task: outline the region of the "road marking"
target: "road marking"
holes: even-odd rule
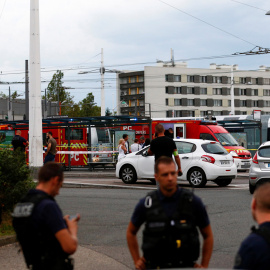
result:
[[[249,188],[249,184],[237,184],[235,185],[227,186],[228,189],[237,189],[248,190]]]

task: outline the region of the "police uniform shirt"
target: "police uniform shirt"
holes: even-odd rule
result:
[[[56,202],[49,199],[44,199],[36,206],[33,212],[32,216],[34,224],[36,224],[37,229],[40,229],[45,227],[49,229],[52,233],[54,235],[59,231],[63,229],[67,228],[65,221],[64,221],[62,212]],[[43,191],[34,189],[35,190],[30,190],[29,194],[40,194],[44,193]]]
[[[14,150],[15,150],[20,147],[23,152],[25,149],[25,145],[23,144],[27,142],[26,139],[18,135],[15,135],[12,140],[12,144],[14,148]]]
[[[270,246],[265,239],[261,236],[255,233],[251,233],[242,243],[238,252],[236,256],[235,261],[234,269],[247,269],[254,270],[252,269],[269,270],[270,268]],[[259,228],[266,227],[270,230],[270,222],[265,222],[260,225]]]
[[[205,207],[200,198],[195,195],[193,195],[193,202],[192,200],[193,205],[192,206],[196,224],[199,228],[204,228],[210,224],[210,222]],[[170,217],[174,214],[177,209],[182,189],[178,188],[174,195],[170,197],[165,197],[162,192],[158,189],[158,197],[168,217]],[[136,207],[132,216],[131,221],[135,227],[139,228],[146,220],[146,214],[145,199],[147,198],[142,198],[139,202]]]

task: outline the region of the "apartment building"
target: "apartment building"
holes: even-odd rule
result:
[[[270,114],[270,67],[260,66],[258,70],[239,70],[238,65],[222,65],[210,64],[209,69],[197,68],[188,68],[186,63],[176,63],[173,67],[171,63],[158,62],[156,66],[145,66],[144,71],[130,72],[129,71],[118,74],[117,91],[118,102],[117,111],[119,115],[142,115],[151,116],[152,118],[204,116],[211,114],[216,116],[221,115],[229,115],[231,111],[231,101],[233,97],[235,112],[236,115],[245,114],[252,114],[253,110],[261,110],[262,114]],[[234,90],[231,96],[231,89]]]

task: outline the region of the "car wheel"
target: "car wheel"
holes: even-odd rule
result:
[[[191,186],[196,187],[203,187],[205,186],[207,181],[206,178],[205,174],[203,170],[199,168],[193,168],[189,171],[188,176],[188,180]]]
[[[223,187],[228,186],[232,181],[232,179],[222,179],[214,181],[218,186]]]
[[[254,186],[249,183],[249,188],[250,194],[253,194],[256,188],[256,185]]]
[[[132,184],[136,182],[137,180],[137,175],[135,170],[133,166],[129,165],[124,165],[121,169],[121,177],[122,181],[126,184]]]

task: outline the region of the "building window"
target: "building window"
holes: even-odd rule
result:
[[[222,106],[222,100],[214,100],[214,106]]]
[[[181,99],[174,99],[174,105],[176,106],[180,106],[181,104]]]
[[[187,76],[187,82],[194,82],[194,76],[188,75]]]
[[[251,95],[254,96],[258,96],[258,89],[252,89],[251,91]]]
[[[264,101],[264,107],[270,107],[270,101]]]
[[[207,81],[207,77],[205,76],[200,76],[200,83],[206,83]]]
[[[205,94],[206,96],[207,92],[207,88],[200,88],[200,93],[201,95]]]
[[[222,78],[220,77],[213,76],[213,83],[221,83]]]
[[[144,76],[139,76],[138,78],[138,82],[144,82]]]
[[[268,78],[264,78],[263,81],[264,86],[265,85],[269,85],[270,83],[270,79]]]
[[[168,99],[166,97],[165,101],[165,105],[168,106]]]
[[[187,99],[187,106],[194,106],[194,99]]]
[[[258,107],[258,101],[256,100],[254,101],[252,101],[252,106],[254,107]]]
[[[246,78],[241,77],[240,80],[241,85],[242,84],[245,84],[246,82]]]
[[[167,83],[169,79],[169,75],[165,75],[165,80]]]
[[[128,78],[124,77],[126,78],[120,78],[120,84],[124,84],[128,83]]]
[[[168,94],[169,92],[168,87],[165,87],[165,93]]]
[[[195,116],[195,112],[193,111],[186,111],[184,116],[187,117],[194,117]]]
[[[175,87],[175,92],[174,90],[175,94],[181,94],[181,87]]]
[[[222,112],[220,111],[213,111],[213,115],[216,116],[221,116],[222,114]]]
[[[240,107],[246,107],[247,105],[247,101],[245,100],[240,100]]]
[[[247,115],[247,112],[246,111],[242,111],[241,110],[240,115]]]
[[[263,91],[263,95],[266,96],[270,96],[270,89],[264,89]]]
[[[181,75],[174,75],[174,82],[181,82]]]
[[[182,111],[180,110],[175,110],[174,112],[174,116],[177,117],[182,117]]]
[[[195,92],[194,87],[187,87],[187,94],[194,94]]]
[[[205,99],[200,99],[200,106],[207,106],[207,100]]]
[[[222,92],[221,88],[213,88],[213,95],[221,95],[222,93]]]
[[[245,97],[246,93],[246,89],[240,89],[240,95],[244,95]]]
[[[208,111],[200,111],[200,116],[203,117],[208,115]]]

